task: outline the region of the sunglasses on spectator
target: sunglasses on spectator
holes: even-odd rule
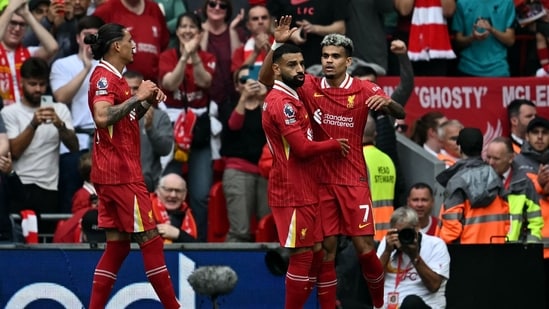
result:
[[[216,8],[217,6],[222,10],[226,10],[228,7],[229,6],[225,3],[218,2],[214,1],[209,1],[208,4],[209,7],[212,8]]]
[[[18,25],[20,28],[24,28],[28,25],[27,24],[23,22],[19,22],[11,20],[9,22],[9,26],[13,28],[16,28]]]
[[[266,20],[268,20],[269,17],[266,15],[262,15],[264,16],[256,16],[249,18],[253,21]]]

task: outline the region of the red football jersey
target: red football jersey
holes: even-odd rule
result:
[[[273,155],[273,164],[269,175],[268,190],[268,199],[270,207],[293,207],[314,204],[318,202],[318,186],[312,173],[315,167],[311,158],[303,159],[296,157],[285,138],[288,134],[298,131],[307,136],[308,140],[312,140],[312,130],[307,112],[295,91],[281,82],[275,81],[273,88],[266,97],[263,107],[262,120],[263,128],[270,148]]]
[[[348,155],[343,158],[337,153],[328,153],[320,157],[323,174],[318,180],[322,183],[361,186],[368,186],[368,179],[366,165],[362,150],[362,137],[369,110],[366,100],[373,95],[380,95],[388,97],[379,86],[368,81],[364,81],[347,76],[338,88],[333,88],[329,86],[325,78],[317,78],[307,75],[304,85],[296,90],[313,118],[312,124],[315,140],[325,140],[331,138],[347,138],[351,147]]]
[[[121,0],[109,0],[98,6],[93,15],[100,17],[106,23],[117,23],[126,27],[131,34],[136,46],[136,51],[133,62],[127,65],[128,70],[136,71],[142,73],[146,80],[158,81],[158,66],[160,53],[168,47],[170,35],[165,18],[157,3],[151,0],[144,0],[144,10],[142,14],[138,15],[131,11],[123,5]]]
[[[167,107],[176,108],[192,107],[195,108],[206,107],[210,100],[208,90],[200,88],[194,83],[194,65],[186,63],[183,81],[180,85],[177,90],[173,91],[162,89],[168,98],[165,103]],[[174,70],[180,57],[176,49],[174,48],[162,52],[159,63],[159,85],[161,82],[163,77],[168,73]],[[198,54],[207,72],[213,76],[214,74],[216,63],[216,59],[214,55],[210,53],[202,51],[198,51]],[[188,105],[187,107],[183,98],[184,94],[187,98]]]
[[[106,128],[97,128],[95,134],[92,155],[91,182],[99,184],[119,184],[139,182],[144,181],[142,173],[140,158],[140,143],[139,120],[133,111],[113,125]],[[88,98],[89,107],[93,117],[94,113],[93,105],[99,101],[106,101],[114,105],[119,105],[131,97],[130,89],[126,81],[118,71],[111,64],[102,60],[93,71],[90,78]]]

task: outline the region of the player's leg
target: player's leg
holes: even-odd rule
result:
[[[130,251],[130,240],[129,233],[123,232],[118,215],[117,209],[121,208],[118,199],[120,189],[116,186],[100,185],[95,185],[100,200],[98,208],[98,226],[106,230],[106,243],[105,250],[96,267],[94,274],[89,309],[104,309],[114,284],[116,280],[119,269]]]
[[[358,255],[359,262],[363,276],[364,276],[372,298],[373,305],[378,308],[383,306],[384,292],[384,271],[379,259],[377,256],[375,248],[375,243],[372,235],[365,236],[353,236],[352,239]]]
[[[370,191],[367,186],[338,186],[336,192],[341,209],[343,221],[341,225],[343,235],[351,236],[355,248],[358,255],[361,271],[369,289],[374,307],[383,307],[384,285],[384,273],[383,268],[376,253],[374,240],[375,228]]]
[[[106,231],[106,243],[105,250],[96,267],[94,274],[89,309],[104,309],[112,289],[117,277],[117,274],[123,262],[129,253],[130,251],[130,238],[128,233],[124,233],[113,229]]]
[[[293,207],[272,207],[273,218],[274,217],[281,246],[289,249],[289,262],[285,280],[285,309],[302,309],[310,294],[309,275],[313,259],[313,253],[312,248],[314,244],[315,219],[317,211],[316,206],[310,205],[311,206]]]
[[[169,272],[165,263],[164,248],[164,244],[163,240],[158,233],[154,219],[152,216],[152,206],[147,189],[144,183],[128,184],[128,191],[133,192],[134,200],[132,209],[133,211],[130,222],[126,222],[124,226],[131,226],[134,232],[131,234],[132,240],[138,243],[143,257],[144,266],[147,278],[153,287],[164,307],[168,309],[179,308],[180,306],[177,300]]]
[[[157,229],[153,227],[153,229],[142,232],[132,234],[132,239],[139,244],[143,258],[145,271],[147,278],[153,287],[164,307],[169,309],[173,308],[175,309],[180,307],[175,294],[171,278],[165,263],[164,250],[164,244],[162,239],[159,235]]]
[[[319,208],[321,220],[322,230],[324,237],[322,245],[325,252],[324,258],[318,270],[317,281],[317,298],[321,309],[330,309],[335,308],[337,296],[337,276],[335,266],[335,260],[337,248],[337,237],[340,233],[340,218],[341,214],[333,190],[333,186],[327,185],[322,185],[319,189]]]

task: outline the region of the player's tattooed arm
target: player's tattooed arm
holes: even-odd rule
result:
[[[141,101],[141,104],[138,104],[135,109],[137,115],[137,119],[141,119],[146,113],[151,106],[147,101]]]
[[[107,113],[107,125],[113,125],[127,115],[138,106],[139,106],[141,102],[136,96],[133,96],[127,100],[123,103],[119,105],[112,105],[108,108]]]

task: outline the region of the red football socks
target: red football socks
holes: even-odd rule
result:
[[[106,247],[104,252],[96,267],[94,274],[90,302],[89,309],[104,309],[113,286],[116,280],[118,272],[123,262],[129,253],[130,251],[130,241],[107,241]]]
[[[369,252],[359,256],[359,262],[361,266],[362,273],[365,279],[371,295],[373,304],[376,307],[382,307],[384,303],[384,270],[379,260],[374,249]]]
[[[160,300],[164,307],[168,309],[177,309],[181,307],[177,300],[171,279],[165,263],[163,241],[160,236],[157,236],[152,239],[144,243],[140,244],[141,251],[143,258],[146,275],[149,281],[152,285]]]
[[[336,307],[337,277],[335,267],[335,261],[327,261],[322,263],[318,277],[317,290],[317,298],[321,309],[330,309]]]
[[[309,274],[313,258],[312,250],[300,253],[291,255],[289,259],[289,264],[285,279],[286,289],[285,309],[302,309],[307,300],[308,296],[310,295],[309,280]]]

